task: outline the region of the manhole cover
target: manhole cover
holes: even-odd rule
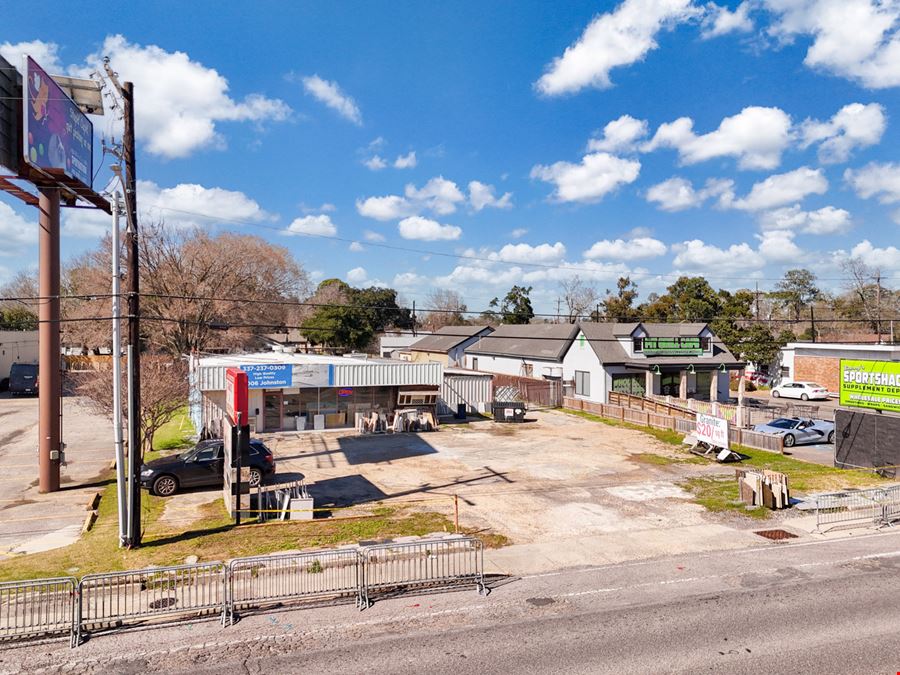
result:
[[[168,598],[163,598],[150,602],[149,605],[150,609],[156,610],[169,608],[176,604],[177,600],[173,597],[166,597]]]
[[[554,603],[556,601],[551,598],[545,598],[537,597],[535,598],[530,598],[526,599],[526,603],[536,607],[542,607],[547,606]]]
[[[782,541],[793,538],[797,538],[797,535],[782,529],[774,529],[770,530],[755,531],[755,534],[774,541]]]

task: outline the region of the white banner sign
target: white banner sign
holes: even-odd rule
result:
[[[303,364],[305,365],[294,364],[292,374],[292,387],[327,387],[332,386],[333,378],[333,366],[328,364]]]
[[[728,421],[723,418],[698,413],[696,419],[696,430],[695,434],[698,441],[704,442],[716,447],[728,449]]]

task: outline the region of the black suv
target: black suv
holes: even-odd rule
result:
[[[176,493],[179,489],[204,486],[222,486],[224,478],[224,448],[222,439],[214,439],[201,442],[194,447],[180,454],[158,459],[141,466],[141,486],[160,496],[170,496]],[[258,439],[251,439],[249,456],[250,474],[249,482],[251,487],[257,487],[265,477],[275,473],[275,461],[272,451]]]

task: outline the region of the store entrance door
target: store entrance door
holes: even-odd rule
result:
[[[264,394],[264,431],[277,431],[282,429],[282,394],[279,390],[273,392],[267,391]]]

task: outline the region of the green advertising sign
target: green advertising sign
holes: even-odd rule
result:
[[[900,362],[861,360],[840,360],[840,405],[900,412]]]
[[[643,353],[647,356],[699,356],[703,354],[703,350],[700,337],[643,337]]]

